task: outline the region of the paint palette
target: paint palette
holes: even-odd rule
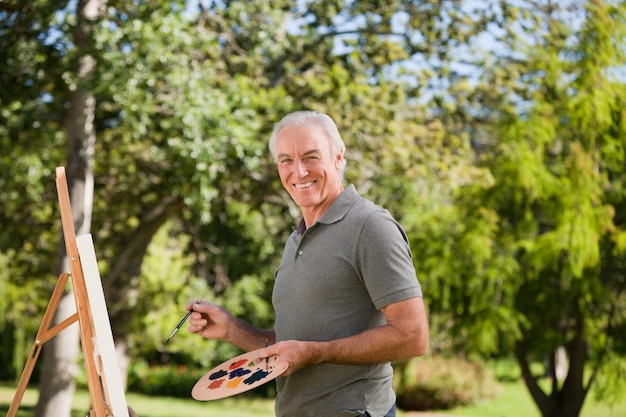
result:
[[[288,363],[279,361],[276,356],[270,357],[267,361],[259,358],[260,349],[242,354],[219,365],[200,378],[193,388],[191,393],[193,398],[200,401],[206,401],[219,399],[231,396],[247,391],[264,384],[274,379],[283,373],[288,368]]]

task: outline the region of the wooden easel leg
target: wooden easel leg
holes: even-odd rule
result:
[[[31,349],[30,353],[19,381],[17,389],[8,412],[7,417],[15,417],[33,371],[35,365],[44,343],[69,326],[78,320],[78,313],[74,314],[52,328],[49,328],[51,324],[70,274],[65,273],[60,275],[41,323],[36,337]]]

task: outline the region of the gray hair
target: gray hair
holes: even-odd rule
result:
[[[277,123],[274,126],[272,134],[269,140],[269,149],[276,163],[277,157],[276,144],[278,135],[283,128],[288,127],[300,127],[310,125],[315,125],[320,127],[325,133],[329,140],[332,154],[334,156],[341,152],[345,154],[346,146],[339,132],[336,124],[332,118],[325,114],[313,111],[297,111],[289,114],[284,117]],[[341,168],[342,176],[346,163],[345,156]]]

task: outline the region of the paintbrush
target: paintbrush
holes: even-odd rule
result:
[[[178,331],[183,325],[189,317],[193,311],[193,306],[185,315],[172,332],[168,338],[165,343],[167,344]],[[198,304],[202,301],[200,300],[201,299],[197,300],[195,304]]]

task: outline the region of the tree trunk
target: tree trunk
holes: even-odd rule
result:
[[[94,118],[95,114],[95,96],[81,84],[90,79],[95,69],[95,59],[89,54],[91,25],[105,4],[105,0],[80,0],[77,5],[77,15],[79,23],[74,33],[74,42],[76,49],[75,75],[78,86],[69,96],[69,109],[63,121],[67,139],[67,163],[66,172],[76,235],[79,236],[90,232],[94,186],[93,169],[95,142]],[[35,411],[36,417],[70,417],[77,370],[78,343],[79,339],[78,326],[74,325],[68,328],[46,343],[43,348],[43,366],[39,386],[39,399]],[[59,323],[77,310],[72,289],[62,297],[54,317],[54,324]],[[56,275],[70,271],[64,242],[61,235]]]
[[[567,355],[569,359],[569,366],[565,380],[561,387],[553,377],[551,392],[547,393],[539,386],[537,378],[531,374],[526,346],[527,342],[521,341],[516,344],[516,356],[522,372],[523,379],[534,401],[543,417],[579,417],[588,390],[584,387],[584,368],[587,360],[586,345],[584,334],[584,317],[578,307],[574,318],[573,338],[566,347]]]
[[[68,135],[68,161],[66,170],[75,230],[77,236],[89,233],[90,229],[93,195],[93,156],[95,137],[91,122],[94,112],[94,100],[92,96],[78,92],[72,95],[70,108],[65,123]],[[74,380],[77,373],[77,362],[79,334],[77,325],[72,325],[45,344],[42,351],[43,366],[39,384],[40,395],[35,413],[36,417],[57,417],[70,416],[75,384]],[[75,312],[76,308],[73,291],[71,288],[68,293],[64,294],[55,313],[53,323],[57,324]],[[64,272],[71,272],[66,252],[64,240],[61,236],[57,276]]]
[[[58,334],[44,345],[42,349],[42,367],[39,384],[39,399],[35,411],[35,416],[46,417],[58,416],[56,417],[70,416],[73,395],[75,388],[75,377],[78,371],[77,360],[79,336],[78,326],[74,324]],[[69,293],[62,297],[53,318],[53,325],[57,324],[75,312],[76,308],[73,294]],[[61,272],[69,272],[70,268],[65,255],[60,261],[56,271],[58,276]],[[64,243],[62,239],[61,243],[63,256],[65,253]]]
[[[122,379],[121,383],[125,387],[127,386],[128,374],[128,369],[130,365],[131,360],[128,347],[127,338],[119,338],[115,340],[115,347],[118,364],[120,371],[120,375]]]

